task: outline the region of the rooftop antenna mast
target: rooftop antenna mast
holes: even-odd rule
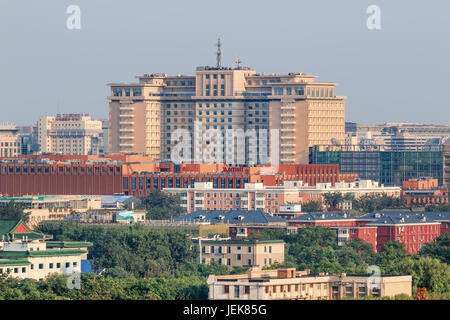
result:
[[[221,44],[220,37],[219,35],[217,46],[217,58],[216,56],[217,62],[217,68],[221,68],[221,57],[222,59]]]

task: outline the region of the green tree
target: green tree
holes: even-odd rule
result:
[[[333,211],[337,209],[339,204],[344,200],[342,193],[338,192],[332,192],[330,193],[325,193],[324,196],[324,201],[330,211]]]
[[[418,288],[427,288],[428,291],[443,293],[450,291],[450,267],[445,263],[431,257],[414,255],[399,262],[398,268],[402,274],[408,274],[412,275],[413,281],[413,287],[415,291]]]
[[[305,212],[318,212],[322,211],[322,204],[318,201],[310,201],[302,205],[302,211]]]
[[[14,202],[15,201],[11,201],[6,204],[7,205],[1,206],[0,207],[0,220],[15,220],[22,219],[25,223],[28,222],[30,213],[24,213],[22,205]]]
[[[443,262],[450,264],[450,233],[446,232],[437,238],[432,242],[427,243],[421,248],[420,253],[421,255],[428,256],[439,259]]]
[[[381,252],[377,255],[376,264],[380,267],[382,274],[395,275],[399,275],[403,273],[399,266],[399,263],[406,258],[406,250],[403,244],[397,241],[389,241],[382,246]]]
[[[185,210],[181,206],[181,198],[178,196],[173,196],[164,192],[158,191],[160,190],[155,190],[146,196],[140,199],[140,203],[138,204],[137,208],[147,210],[147,219],[156,220],[162,220],[171,219],[180,216]]]

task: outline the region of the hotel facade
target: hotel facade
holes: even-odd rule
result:
[[[314,82],[317,76],[300,73],[290,73],[286,75],[273,74],[269,75],[258,74],[252,68],[238,66],[236,67],[198,67],[194,76],[169,76],[165,74],[147,74],[137,77],[138,83],[114,83],[108,84],[111,90],[109,101],[109,153],[137,153],[146,155],[160,161],[168,161],[172,159],[172,149],[182,140],[172,140],[174,131],[183,130],[190,134],[189,141],[185,141],[187,148],[187,154],[183,154],[183,162],[204,163],[219,159],[218,163],[256,164],[260,163],[267,164],[267,157],[272,157],[282,164],[301,163],[308,164],[308,148],[316,144],[345,143],[345,96],[335,96],[334,90],[336,83],[322,82]]]

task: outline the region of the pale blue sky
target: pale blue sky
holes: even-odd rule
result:
[[[223,61],[225,65],[234,65],[235,58],[240,58],[244,65],[254,68],[257,72],[270,73],[302,72],[319,75],[318,81],[339,82],[336,94],[348,96],[346,120],[362,123],[407,122],[420,122],[450,125],[450,0],[421,1],[401,0],[295,0],[259,1],[173,0],[166,1],[50,0],[30,1],[0,0],[0,122],[8,121],[23,125],[35,122],[39,115],[72,112],[89,113],[95,117],[107,117],[107,82],[135,82],[135,76],[145,73],[194,74],[195,66],[215,64],[215,43],[220,33],[223,44]],[[381,7],[381,31],[371,31],[366,28],[366,9],[371,3]],[[81,30],[67,30],[66,25],[66,9],[71,3],[81,6]]]

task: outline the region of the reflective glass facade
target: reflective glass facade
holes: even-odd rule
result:
[[[361,179],[372,179],[386,185],[396,185],[401,186],[403,181],[412,178],[429,177],[438,178],[439,184],[443,183],[443,151],[407,151],[403,152],[391,151],[316,151],[312,149],[310,156],[310,163],[315,164],[340,164],[340,173],[358,173]]]

